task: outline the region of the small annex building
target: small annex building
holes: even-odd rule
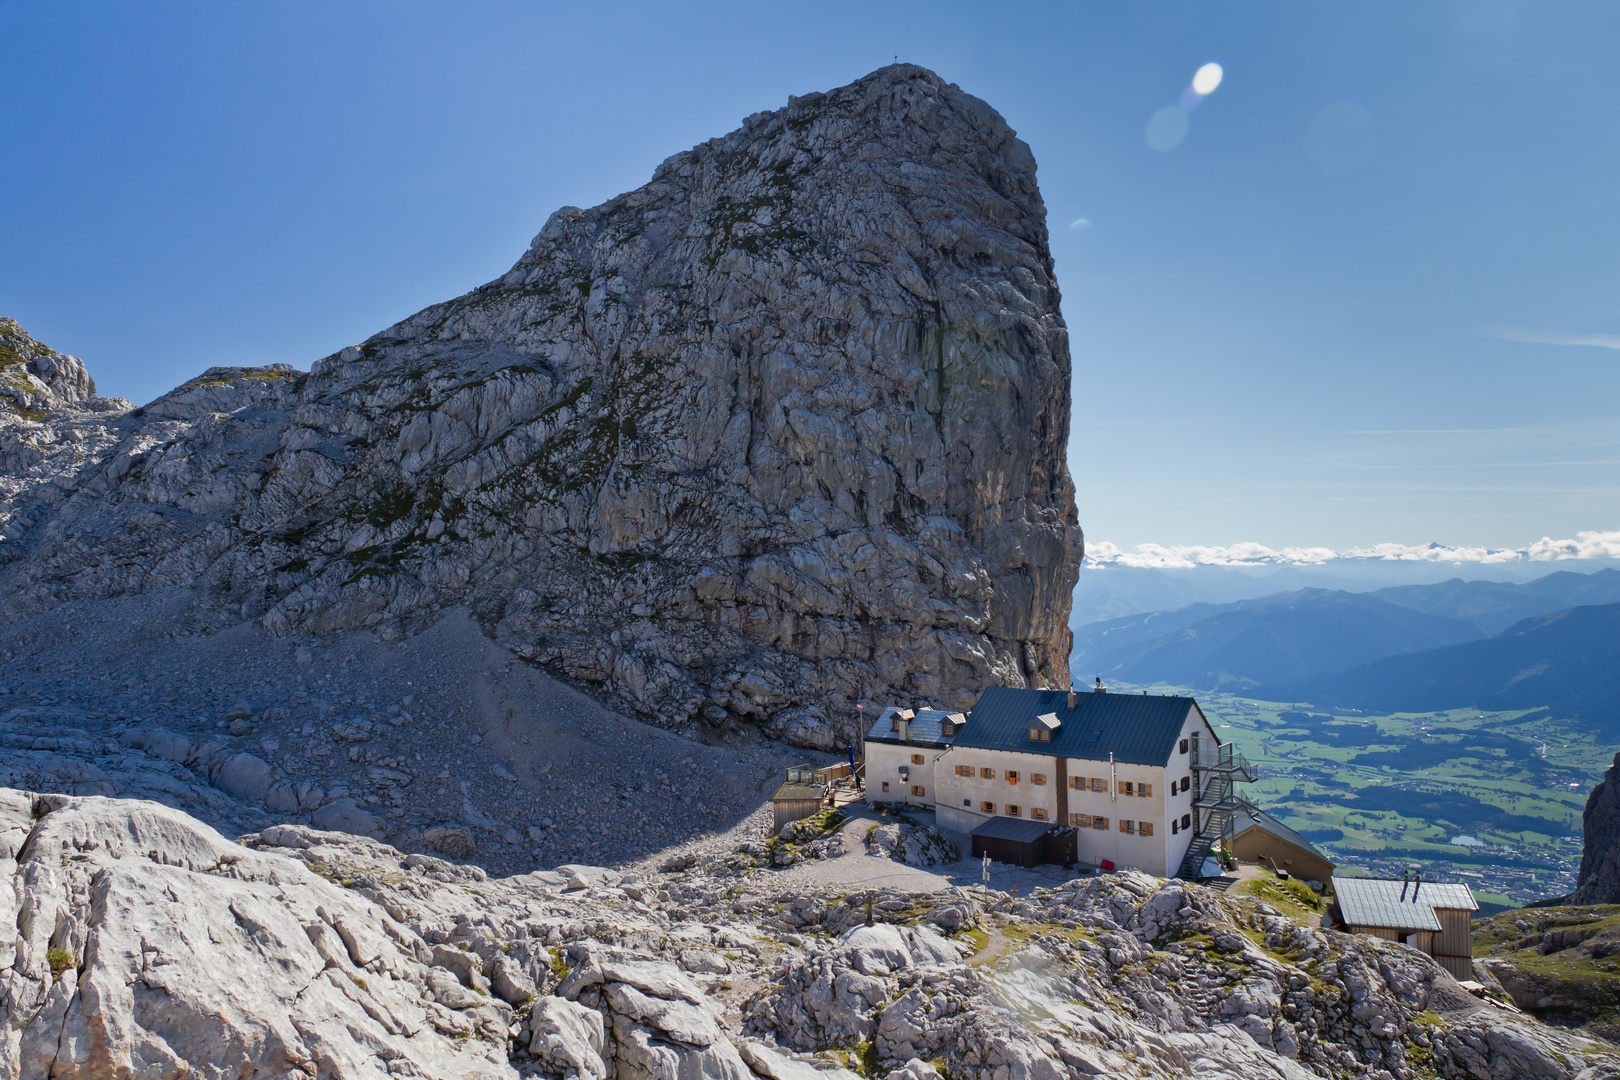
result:
[[[773,831],[779,832],[786,824],[813,816],[822,808],[828,789],[828,782],[823,772],[808,765],[788,767],[783,780],[771,797],[773,812]]]
[[[1272,869],[1287,872],[1291,877],[1308,882],[1328,883],[1334,875],[1336,864],[1304,837],[1258,807],[1241,810],[1235,815],[1232,829],[1231,850],[1239,861],[1257,863]]]
[[[971,854],[975,859],[988,855],[993,861],[1031,867],[1044,863],[1071,865],[1076,861],[1076,829],[1032,820],[1006,817],[995,817],[987,820],[971,833]]]
[[[865,777],[868,799],[875,802],[898,803],[932,809],[935,793],[934,763],[950,747],[955,736],[965,722],[965,714],[926,708],[912,709],[890,706],[883,709],[864,737]]]
[[[1416,881],[1336,876],[1331,879],[1333,896],[1327,919],[1332,928],[1410,944],[1431,956],[1457,980],[1473,979],[1471,917],[1479,907],[1469,887],[1463,884],[1424,882],[1419,874]]]

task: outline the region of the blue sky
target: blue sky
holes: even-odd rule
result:
[[[105,392],[146,400],[214,363],[308,362],[504,272],[557,205],[591,205],[645,182],[657,162],[795,94],[842,84],[898,57],[928,66],[994,105],[1031,145],[1038,160],[1075,362],[1072,466],[1087,536],[1116,543],[1351,547],[1391,542],[1522,548],[1541,537],[1620,528],[1620,137],[1613,49],[1620,36],[1620,6],[1594,2],[1186,3],[694,5],[376,4],[85,4],[0,0],[0,146],[0,308],[51,345],[84,356]],[[1172,150],[1149,147],[1147,124],[1211,60],[1226,72]]]

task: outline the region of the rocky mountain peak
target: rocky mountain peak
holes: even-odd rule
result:
[[[33,338],[12,318],[0,317],[0,395],[8,399],[11,410],[26,418],[56,407],[84,402],[97,397],[95,384],[80,358],[57,352]]]
[[[1083,547],[1066,463],[1070,362],[1032,154],[990,107],[921,68],[897,64],[832,92],[809,94],[662,163],[648,184],[591,209],[559,209],[506,275],[297,372],[293,368],[216,369],[79,437],[76,453],[15,468],[0,596],[25,607],[162,592],[189,596],[183,630],[206,635],[249,619],[275,635],[369,627],[384,636],[412,633],[462,604],[509,650],[638,714],[677,728],[753,725],[804,744],[831,747],[854,736],[858,702],[969,703],[984,685],[1067,685],[1068,603]]]

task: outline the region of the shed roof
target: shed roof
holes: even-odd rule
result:
[[[1233,836],[1240,834],[1251,828],[1258,828],[1302,850],[1321,858],[1332,865],[1335,861],[1317,848],[1299,833],[1285,825],[1264,811],[1257,808],[1254,813],[1240,811],[1235,817],[1233,827]]]
[[[972,831],[972,836],[1028,843],[1035,843],[1052,827],[1050,823],[1010,817],[992,817]]]
[[[789,781],[784,781],[771,797],[771,802],[820,800],[826,795],[826,787],[821,785]]]
[[[1440,930],[1441,926],[1435,912],[1436,908],[1475,910],[1478,906],[1467,885],[1426,882],[1415,888],[1412,883],[1389,879],[1334,877],[1332,881],[1333,891],[1344,920],[1349,926],[1401,930]]]
[[[957,736],[946,736],[943,732],[943,725],[948,719],[957,725],[965,723],[965,714],[926,708],[916,709],[910,719],[908,738],[902,740],[894,729],[894,715],[901,710],[898,706],[889,706],[882,710],[865,737],[870,741],[887,742],[909,745],[915,744],[948,747]]]
[[[994,687],[983,692],[954,741],[957,747],[1045,754],[1106,761],[1111,754],[1120,763],[1160,766],[1168,764],[1189,714],[1198,708],[1193,698],[1084,692],[1077,693],[1075,708],[1067,707],[1067,691]],[[1032,743],[1027,732],[1044,716],[1052,715],[1059,724],[1048,742]]]

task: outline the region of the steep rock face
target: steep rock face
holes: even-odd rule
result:
[[[1082,546],[1066,463],[1070,367],[1032,155],[992,109],[922,69],[896,65],[829,94],[811,94],[662,164],[648,185],[591,210],[558,210],[509,274],[296,373],[290,368],[214,369],[148,406],[85,427],[85,412],[67,407],[30,426],[29,450],[7,457],[0,598],[21,608],[162,589],[191,591],[193,633],[258,618],[274,634],[371,626],[384,635],[413,631],[448,605],[468,603],[487,630],[515,652],[674,727],[747,720],[802,743],[831,747],[854,735],[856,702],[900,700],[963,706],[989,683],[1066,685],[1067,613]]]
[[[1617,753],[1611,766],[1590,793],[1583,815],[1584,842],[1576,889],[1569,900],[1575,904],[1606,904],[1620,902],[1620,753]]]

